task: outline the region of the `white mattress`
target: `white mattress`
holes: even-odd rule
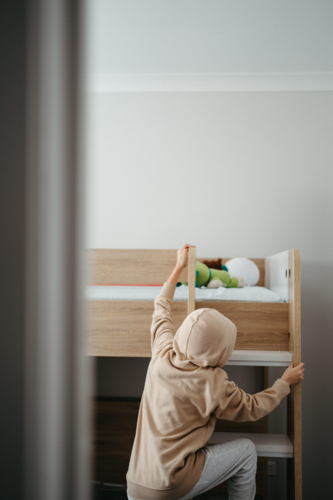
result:
[[[196,301],[236,301],[259,302],[285,302],[281,297],[268,289],[256,286],[249,286],[242,288],[232,288],[228,289],[224,288],[212,289],[208,289],[204,287],[195,289],[195,297]],[[86,299],[91,300],[154,300],[161,290],[162,286],[111,286],[95,285],[86,287]],[[188,286],[182,285],[176,288],[174,296],[174,301],[187,301],[188,297]]]

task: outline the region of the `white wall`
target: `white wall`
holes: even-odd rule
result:
[[[198,256],[227,256],[232,255],[265,256],[293,247],[300,248],[302,259],[329,259],[332,254],[331,232],[327,230],[331,221],[332,195],[332,117],[333,99],[331,93],[303,93],[294,93],[91,94],[90,101],[89,136],[90,146],[88,197],[89,206],[88,246],[103,248],[176,248],[185,241],[197,245]]]
[[[333,207],[332,189],[333,185],[333,95],[329,92],[260,92],[256,93],[163,93],[93,94],[89,96],[88,194],[87,246],[93,248],[177,248],[185,242],[197,245],[197,255],[201,257],[224,257],[235,256],[264,257],[293,247],[300,249],[302,268],[302,358],[306,367],[306,378],[302,385],[303,435],[303,475],[304,499],[329,498],[333,495],[333,486],[330,480],[333,400],[331,386],[333,371],[331,360],[333,346],[332,323],[333,239],[332,235]],[[100,359],[98,363],[97,393],[101,395],[116,394],[117,384],[122,383],[123,393],[139,394],[143,386],[147,364],[145,360],[123,360],[123,365],[112,359]],[[259,390],[257,368],[246,372],[233,368],[228,375],[246,390]],[[284,500],[285,462],[279,462],[277,478],[270,478],[270,498]],[[284,432],[285,407],[281,405],[270,417],[270,427],[273,432]],[[282,374],[281,369],[271,370],[271,382]],[[130,381],[134,371],[137,376],[137,385],[133,387]]]

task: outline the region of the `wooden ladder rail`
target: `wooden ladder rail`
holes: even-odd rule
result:
[[[195,310],[195,295],[196,273],[196,248],[190,247],[188,253],[188,315]]]
[[[287,433],[293,445],[293,458],[287,458],[287,496],[288,500],[302,500],[302,454],[301,431],[301,383],[291,385],[291,391],[287,398]],[[298,249],[290,249],[288,255],[288,292],[289,314],[289,331],[290,335],[289,344],[289,352],[290,350],[295,367],[301,362],[301,324],[300,285],[300,254]]]

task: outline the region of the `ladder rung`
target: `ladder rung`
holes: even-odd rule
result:
[[[215,432],[214,432],[208,442],[211,444],[221,444],[240,438],[246,438],[252,440],[256,447],[257,455],[261,457],[278,457],[293,458],[293,446],[288,436],[283,434],[270,434],[248,433]]]
[[[251,366],[281,366],[285,367],[289,366],[292,360],[292,354],[288,351],[272,351],[250,350],[234,350],[229,361],[226,365]]]

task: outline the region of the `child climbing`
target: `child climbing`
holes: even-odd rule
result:
[[[229,379],[223,368],[230,358],[235,345],[237,332],[234,323],[214,309],[205,308],[196,310],[189,314],[175,334],[171,311],[174,292],[181,273],[185,267],[189,245],[185,244],[177,253],[177,265],[156,299],[151,328],[151,340],[152,356],[148,369],[139,411],[136,431],[127,476],[127,493],[129,500],[187,500],[208,490],[228,479],[229,500],[253,500],[255,496],[255,479],[257,460],[255,446],[250,439],[239,439],[223,444],[207,445],[217,418],[241,422],[258,420],[272,411],[290,391],[290,385],[304,380],[304,362],[293,368],[293,362],[272,387],[253,395],[247,394]]]

